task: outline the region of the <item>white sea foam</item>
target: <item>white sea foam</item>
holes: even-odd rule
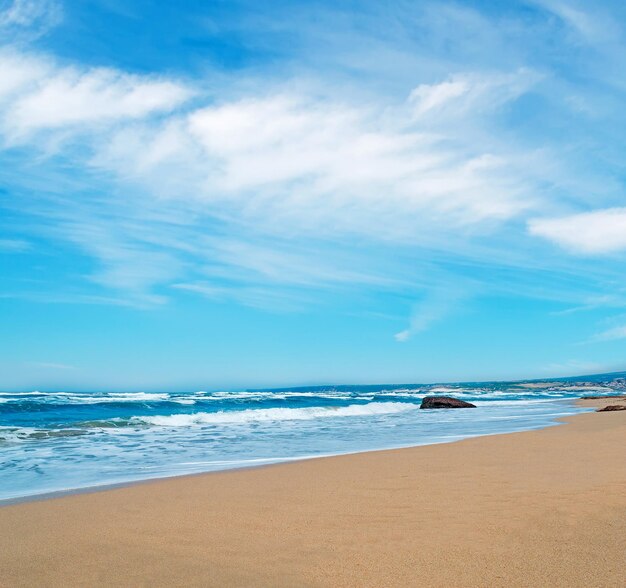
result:
[[[357,404],[341,407],[276,408],[264,409],[249,409],[238,411],[220,411],[212,413],[203,412],[192,414],[184,414],[164,416],[134,416],[129,421],[134,424],[147,424],[170,427],[181,427],[206,424],[240,424],[269,421],[308,420],[321,418],[371,416],[398,413],[417,409],[419,405],[408,403],[389,403],[380,403]]]
[[[166,400],[169,398],[169,394],[165,393],[155,393],[135,392],[133,393],[110,393],[109,396],[110,399],[116,401],[143,401]]]
[[[121,393],[91,394],[67,392],[52,392],[48,393],[36,392],[30,392],[26,393],[1,393],[2,397],[0,401],[7,402],[24,402],[26,397],[32,397],[32,399],[28,398],[28,402],[39,402],[43,403],[60,402],[67,404],[93,404],[108,403],[131,402],[151,402],[168,400],[171,397],[166,393],[147,393],[143,392]]]
[[[475,399],[471,401],[478,406],[488,407],[509,406],[523,406],[547,403],[553,403],[561,398],[534,398],[523,398],[517,399],[513,398],[498,400],[494,400],[488,399],[484,400],[480,399]]]
[[[45,393],[37,391],[27,392],[9,392],[3,391],[5,392],[0,392],[0,396],[24,396],[41,395],[45,394]]]

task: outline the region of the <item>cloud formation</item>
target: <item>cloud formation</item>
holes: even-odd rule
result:
[[[492,288],[511,292],[519,282],[527,295],[559,298],[580,269],[553,247],[553,243],[572,253],[601,256],[626,249],[623,191],[602,122],[622,106],[623,90],[601,66],[588,75],[584,55],[576,73],[564,70],[556,45],[608,51],[596,34],[606,15],[584,10],[579,4],[545,1],[529,27],[506,10],[480,11],[456,4],[428,3],[404,13],[402,6],[383,14],[373,5],[354,24],[331,7],[320,11],[320,22],[339,22],[325,32],[330,50],[287,44],[276,48],[277,61],[230,72],[204,66],[201,74],[138,73],[120,65],[103,67],[69,59],[20,43],[0,49],[0,135],[4,157],[22,158],[9,180],[29,195],[6,206],[36,218],[43,236],[70,244],[96,263],[86,274],[90,282],[143,305],[165,303],[173,291],[260,305],[314,299],[320,291],[393,292],[418,303],[407,328],[395,336],[402,341],[425,329],[454,309],[463,297],[449,297],[457,278],[473,272]],[[55,13],[54,3],[14,2],[0,17],[3,26],[31,26]],[[578,303],[600,294],[615,273],[613,268],[594,267],[594,282],[567,302]],[[253,37],[265,17],[262,6],[237,22],[251,44],[271,45],[267,38]],[[322,31],[316,22],[300,18],[301,42],[317,43]],[[605,149],[589,172],[581,163],[598,144]],[[272,14],[272,33],[285,34],[293,25]],[[548,269],[557,276],[548,287],[533,274]],[[611,28],[612,51],[621,44],[619,26]],[[37,166],[39,182],[34,188],[25,166]],[[584,83],[591,74],[598,84]]]
[[[32,29],[44,25],[47,27],[56,26],[61,20],[62,10],[59,4],[53,0],[13,0],[2,10],[0,10],[0,27],[20,27]]]
[[[448,125],[450,118],[483,114],[517,97],[532,85],[533,77],[524,71],[508,75],[464,76],[461,81],[419,86],[405,103],[391,104],[368,103],[348,104],[331,96],[318,97],[281,90],[213,105],[180,110],[196,91],[174,80],[132,75],[109,69],[60,66],[46,57],[5,51],[0,54],[0,65],[4,73],[0,94],[4,109],[2,128],[7,144],[55,145],[80,139],[91,154],[91,163],[122,177],[132,176],[150,187],[161,184],[160,169],[177,174],[172,183],[185,188],[169,195],[186,201],[193,198],[239,205],[240,211],[267,210],[268,216],[318,230],[332,226],[337,230],[354,230],[373,236],[375,224],[384,237],[405,239],[425,217],[444,225],[465,225],[493,219],[505,221],[527,207],[531,196],[523,188],[515,153],[493,153],[489,144],[475,145],[473,133],[453,133]],[[448,89],[462,83],[462,90],[452,97]],[[255,222],[267,223],[272,219],[255,217]],[[149,119],[148,123],[136,124],[137,119]],[[429,110],[428,122],[421,120]]]
[[[161,112],[173,110],[191,97],[190,89],[174,81],[132,75],[110,69],[66,67],[56,65],[51,59],[7,50],[0,52],[0,65],[3,73],[0,85],[0,101],[3,105],[2,128],[6,139],[9,143],[35,140],[33,134],[53,130],[83,133],[94,125],[107,125],[123,120],[135,119]]]
[[[626,250],[626,208],[611,208],[613,209],[598,210],[561,217],[541,219],[534,219],[529,222],[529,231],[531,235],[542,237],[552,241],[575,254],[592,255],[601,255],[614,253]]]
[[[590,342],[605,342],[623,339],[626,339],[626,325],[621,325],[604,330],[598,333],[591,338]]]
[[[424,299],[414,305],[407,328],[395,334],[394,337],[398,342],[406,342],[412,337],[426,330],[434,323],[445,318],[456,309],[461,301],[468,294],[458,287],[454,288],[433,288]]]
[[[462,118],[487,116],[532,88],[537,78],[525,70],[506,74],[465,75],[431,85],[423,83],[400,102],[373,100],[347,101],[342,97],[276,86],[258,94],[213,102],[212,98],[191,85],[163,77],[133,75],[116,70],[60,64],[50,57],[6,49],[0,52],[0,64],[5,74],[0,90],[4,114],[0,126],[7,148],[30,148],[51,163],[60,158],[93,174],[105,173],[113,182],[133,182],[142,193],[123,204],[114,197],[71,204],[66,196],[55,210],[61,229],[56,235],[74,243],[100,262],[91,279],[104,286],[131,293],[144,303],[167,300],[151,290],[180,278],[192,268],[199,276],[184,286],[189,291],[207,291],[203,276],[215,274],[215,267],[229,267],[240,287],[258,289],[259,283],[290,284],[302,287],[398,281],[380,267],[373,271],[366,258],[356,261],[361,268],[354,270],[330,250],[348,234],[363,241],[367,249],[377,243],[434,244],[452,230],[456,239],[482,225],[492,227],[515,217],[533,204],[517,151],[503,152],[499,145],[475,141],[476,131],[458,126]],[[306,235],[312,241],[299,255],[285,255],[280,239],[292,239]],[[208,238],[201,225],[228,227],[229,240]],[[219,292],[234,292],[235,287],[220,285]],[[450,93],[448,85],[461,84],[463,89]],[[312,263],[314,250],[322,255]]]

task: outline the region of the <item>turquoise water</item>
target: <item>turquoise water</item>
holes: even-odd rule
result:
[[[623,380],[583,384],[570,382],[536,384],[512,383],[431,386],[376,386],[230,392],[156,393],[134,392],[0,392],[0,500],[52,492],[184,474],[234,468],[328,455],[452,441],[474,436],[539,428],[554,424],[557,418],[583,411],[572,402],[583,394],[611,394],[623,389]],[[467,410],[418,410],[422,398],[428,394],[451,395],[475,403],[478,408]]]

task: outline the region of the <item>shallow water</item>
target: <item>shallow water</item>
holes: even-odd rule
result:
[[[538,385],[512,384],[483,384],[448,386],[350,387],[335,389],[306,388],[270,391],[167,393],[0,392],[0,499],[4,499],[168,476],[218,470],[343,453],[453,441],[474,436],[541,428],[555,423],[556,418],[584,411],[572,402],[582,393],[611,394],[623,384],[608,383],[582,386],[572,383]],[[467,410],[418,410],[422,398],[428,394],[448,394],[475,403],[478,408]]]

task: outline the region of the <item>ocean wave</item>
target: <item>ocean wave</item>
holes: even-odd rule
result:
[[[618,388],[605,385],[584,385],[566,384],[550,385],[511,384],[498,387],[439,385],[412,387],[382,387],[378,390],[369,387],[362,390],[322,390],[312,391],[298,390],[234,391],[158,392],[69,392],[65,391],[47,392],[36,391],[24,392],[0,392],[0,401],[62,402],[87,404],[113,402],[167,402],[190,403],[194,401],[265,400],[280,400],[300,398],[339,399],[364,399],[381,396],[419,397],[432,394],[447,394],[459,396],[481,396],[494,397],[502,395],[520,396],[551,395],[575,395],[579,392],[614,393]]]
[[[49,393],[37,392],[32,392],[28,393],[1,393],[0,402],[9,403],[25,403],[58,404],[79,405],[113,403],[156,402],[171,400],[168,393],[147,393],[143,392],[121,393],[91,394],[62,392],[53,392]],[[175,397],[171,399],[177,401]]]
[[[23,441],[62,438],[81,436],[90,433],[87,430],[74,428],[56,429],[40,429],[29,427],[22,427],[18,428],[12,427],[0,428],[0,443],[18,443]]]
[[[138,402],[153,402],[168,401],[171,397],[166,393],[153,393],[137,392],[135,393],[110,393],[105,396],[66,395],[67,403],[73,404],[129,403]]]
[[[310,420],[334,417],[363,417],[398,413],[418,409],[418,404],[385,402],[381,403],[357,404],[340,407],[273,408],[265,409],[249,409],[238,411],[201,412],[192,414],[182,414],[162,416],[135,416],[128,419],[129,424],[144,424],[169,427],[181,427],[208,424],[240,424],[269,421]]]
[[[24,396],[39,395],[46,394],[46,393],[38,391],[22,392],[12,392],[2,391],[4,392],[0,392],[0,396]]]

